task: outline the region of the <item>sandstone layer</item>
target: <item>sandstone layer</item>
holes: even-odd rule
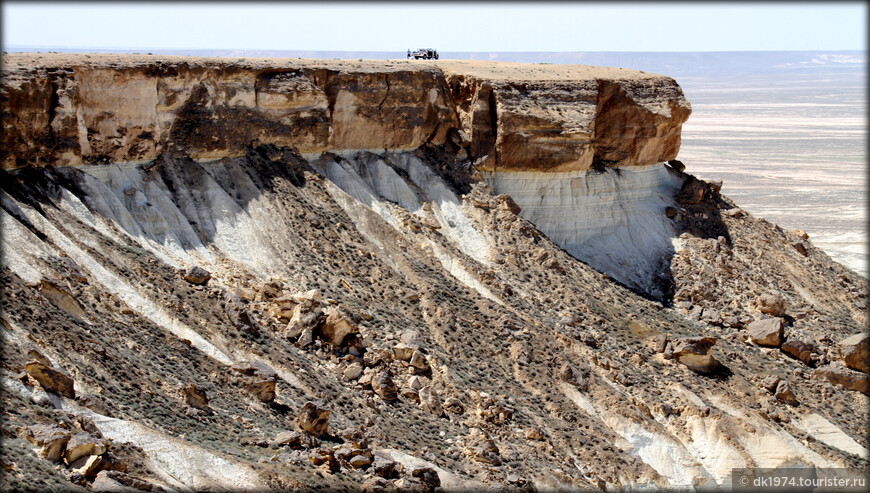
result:
[[[2,106],[4,128],[0,161],[5,169],[24,166],[65,165],[153,160],[163,152],[183,153],[195,159],[237,157],[252,143],[293,147],[303,154],[356,149],[414,149],[425,143],[442,144],[449,141],[483,169],[580,170],[598,166],[647,165],[675,158],[679,147],[681,126],[691,111],[677,83],[669,77],[616,68],[453,61],[423,64],[406,61],[345,61],[269,59],[203,59],[187,57],[44,54],[6,54],[3,63]]]

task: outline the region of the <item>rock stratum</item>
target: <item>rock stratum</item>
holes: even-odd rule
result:
[[[4,489],[347,489],[421,491],[729,487],[732,467],[841,467],[868,474],[866,280],[829,259],[801,231],[785,231],[744,211],[675,160],[690,107],[673,78],[616,68],[448,61],[439,62],[235,59],[100,55],[18,54],[3,57],[2,212],[4,442],[2,456]]]
[[[608,165],[649,165],[675,158],[679,148],[681,127],[691,109],[674,79],[625,69],[507,64],[494,71],[491,64],[459,61],[427,64],[407,62],[211,59],[185,57],[12,55],[5,58],[3,114],[15,117],[5,119],[0,161],[5,169],[45,165],[61,166],[153,160],[165,152],[177,152],[195,159],[240,157],[252,143],[291,147],[303,154],[350,150],[409,150],[425,144],[443,145],[449,142],[462,149],[480,169],[573,171]]]

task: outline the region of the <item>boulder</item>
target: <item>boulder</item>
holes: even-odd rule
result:
[[[761,313],[768,314],[775,317],[782,317],[786,312],[786,303],[779,292],[773,292],[760,295],[755,302],[755,306]]]
[[[361,426],[357,428],[348,428],[340,431],[338,435],[344,439],[349,444],[356,449],[368,449],[369,445],[368,437],[366,436],[364,427]]]
[[[673,169],[678,172],[683,172],[685,169],[685,164],[678,160],[669,160],[668,162],[667,160],[667,165],[671,167]]]
[[[335,346],[340,346],[348,335],[359,333],[359,329],[348,317],[335,307],[331,307],[325,311],[326,315],[326,319],[319,327],[319,333],[326,341]]]
[[[278,434],[273,442],[276,447],[289,447],[293,449],[312,448],[319,446],[319,441],[308,433],[306,432],[290,431],[286,431]]]
[[[48,425],[34,425],[19,429],[20,436],[31,443],[41,446],[38,455],[43,458],[55,462],[59,462],[63,454],[63,451],[71,436],[70,432],[58,426]]]
[[[393,482],[393,486],[395,491],[403,493],[428,493],[429,490],[423,485],[421,481],[415,478],[403,477]]]
[[[350,466],[355,469],[365,468],[372,464],[372,458],[364,455],[355,455],[348,459],[347,461]]]
[[[363,366],[358,362],[351,363],[343,372],[342,377],[343,379],[349,381],[358,379],[362,375],[363,371]]]
[[[412,468],[411,476],[418,479],[429,491],[433,491],[435,488],[439,488],[442,484],[437,472],[433,468],[427,467]]]
[[[752,322],[746,327],[751,341],[759,345],[773,347],[779,347],[782,342],[784,332],[783,323],[783,319],[777,317],[775,318],[765,319]]]
[[[689,205],[701,203],[707,196],[709,187],[707,183],[693,176],[689,175],[684,181],[681,188],[675,196],[678,202]]]
[[[204,388],[195,384],[189,384],[181,388],[181,393],[184,400],[187,405],[197,409],[205,410],[209,408],[209,400]]]
[[[361,376],[358,381],[359,384],[365,387],[370,386],[375,375],[375,370],[371,368],[365,368]]]
[[[781,350],[794,357],[807,365],[811,365],[818,352],[816,346],[812,343],[805,342],[797,339],[789,339],[781,344]]]
[[[808,245],[806,241],[800,240],[790,241],[790,244],[797,252],[803,256],[808,256]]]
[[[262,362],[254,361],[245,361],[236,363],[232,367],[233,370],[245,376],[244,384],[249,392],[262,402],[271,402],[275,399],[276,395],[277,374],[272,368]]]
[[[838,363],[833,363],[814,370],[813,375],[825,378],[833,385],[840,385],[846,389],[860,392],[866,395],[870,396],[870,377],[864,373],[849,369]]]
[[[98,438],[88,433],[78,433],[70,439],[66,445],[66,449],[64,453],[64,460],[69,465],[81,457],[91,455],[100,455],[104,453],[108,450],[108,441],[104,439]]]
[[[92,491],[103,492],[131,492],[136,493],[142,491],[163,491],[162,489],[149,482],[119,471],[108,471],[104,470],[99,472],[91,486]]]
[[[81,457],[77,460],[69,465],[75,472],[82,475],[85,478],[93,478],[101,469],[103,458],[99,455],[90,455]]]
[[[870,374],[870,334],[864,333],[860,333],[843,340],[839,344],[839,350],[845,364],[848,368]]]
[[[404,344],[398,344],[392,348],[393,359],[403,361],[409,361],[417,349]]]
[[[701,373],[706,373],[714,370],[719,367],[719,362],[710,354],[712,346],[716,343],[717,339],[712,337],[686,337],[672,340],[673,346],[672,355],[677,361],[693,371]]]
[[[299,337],[306,329],[310,331],[316,328],[320,321],[323,313],[319,300],[306,298],[294,306],[290,320],[288,324],[284,330],[283,335],[288,338]]]
[[[362,484],[361,489],[362,493],[370,493],[387,491],[387,488],[391,485],[386,479],[376,476],[367,478]]]
[[[478,462],[494,466],[498,466],[502,464],[499,455],[499,450],[495,444],[491,439],[484,439],[467,446],[464,450],[466,455]]]
[[[326,465],[331,472],[336,472],[341,469],[338,461],[335,457],[332,450],[321,448],[319,449],[315,449],[309,452],[308,458],[311,463],[317,466]]]
[[[297,343],[300,347],[304,347],[309,345],[313,343],[313,333],[312,329],[308,328],[304,328],[301,332],[298,339],[297,338]]]
[[[50,367],[38,361],[30,361],[25,366],[25,371],[32,377],[47,391],[68,398],[75,398],[74,382],[72,378],[60,371]]]
[[[430,368],[429,364],[424,355],[418,350],[414,350],[411,356],[409,363],[413,368],[415,368],[421,372],[427,372]]]
[[[651,345],[653,350],[657,353],[664,353],[668,340],[667,334],[659,334],[651,338]]]
[[[381,371],[374,375],[371,382],[371,386],[375,393],[383,399],[389,401],[396,400],[398,396],[398,390],[396,385],[388,371]]]
[[[420,407],[424,410],[438,416],[442,415],[442,408],[439,395],[435,389],[430,386],[426,386],[421,388],[418,393],[420,402]]]
[[[760,382],[761,387],[765,388],[767,390],[772,393],[776,391],[777,386],[780,382],[780,378],[776,376],[769,376],[765,378]]]
[[[223,304],[223,310],[232,325],[239,329],[255,335],[259,334],[263,327],[252,317],[245,306],[237,295],[228,292],[224,297]]]
[[[400,477],[404,468],[400,463],[387,459],[382,456],[376,456],[371,467],[376,475],[386,479],[396,479]]]
[[[312,402],[307,402],[300,411],[297,417],[297,423],[301,429],[310,433],[316,437],[321,437],[326,435],[328,426],[330,411],[325,409],[320,408]]]
[[[184,274],[184,280],[192,284],[199,285],[205,285],[211,278],[210,272],[198,266],[191,266]]]
[[[464,411],[464,406],[460,400],[454,397],[448,397],[445,401],[443,407],[446,411],[454,414],[461,415]]]
[[[425,384],[422,378],[415,375],[408,379],[408,387],[413,390],[418,391],[425,386]]]
[[[720,312],[717,310],[709,308],[704,308],[702,314],[700,318],[701,321],[711,325],[721,325],[722,321]]]
[[[778,383],[774,392],[776,399],[787,404],[793,405],[797,403],[797,400],[792,390],[788,381],[782,380],[778,382]]]
[[[289,321],[293,315],[293,311],[298,303],[291,295],[285,294],[273,300],[272,304],[269,308],[270,313],[276,318]]]

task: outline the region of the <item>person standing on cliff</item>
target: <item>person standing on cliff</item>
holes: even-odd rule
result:
[[[407,58],[409,59],[411,56],[411,51],[409,48],[407,51]]]

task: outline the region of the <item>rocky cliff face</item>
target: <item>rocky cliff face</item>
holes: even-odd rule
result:
[[[453,62],[239,61],[145,57],[10,55],[4,58],[2,221],[4,444],[1,452],[4,489],[43,488],[303,489],[348,488],[431,490],[680,487],[728,487],[732,467],[818,466],[867,471],[867,406],[866,281],[831,260],[798,231],[786,232],[737,208],[712,185],[692,178],[674,161],[688,106],[672,79],[618,69]]]
[[[482,169],[538,170],[582,170],[597,166],[649,165],[676,157],[681,127],[691,110],[674,79],[630,70],[564,66],[529,66],[505,64],[497,71],[489,64],[458,62],[424,65],[408,62],[282,60],[278,62],[137,56],[92,56],[10,55],[5,57],[2,111],[6,117],[1,160],[5,169],[27,166],[66,165],[153,160],[164,152],[179,152],[195,159],[237,157],[253,143],[294,147],[302,154],[364,149],[389,150],[414,149],[426,143],[459,147]]]

